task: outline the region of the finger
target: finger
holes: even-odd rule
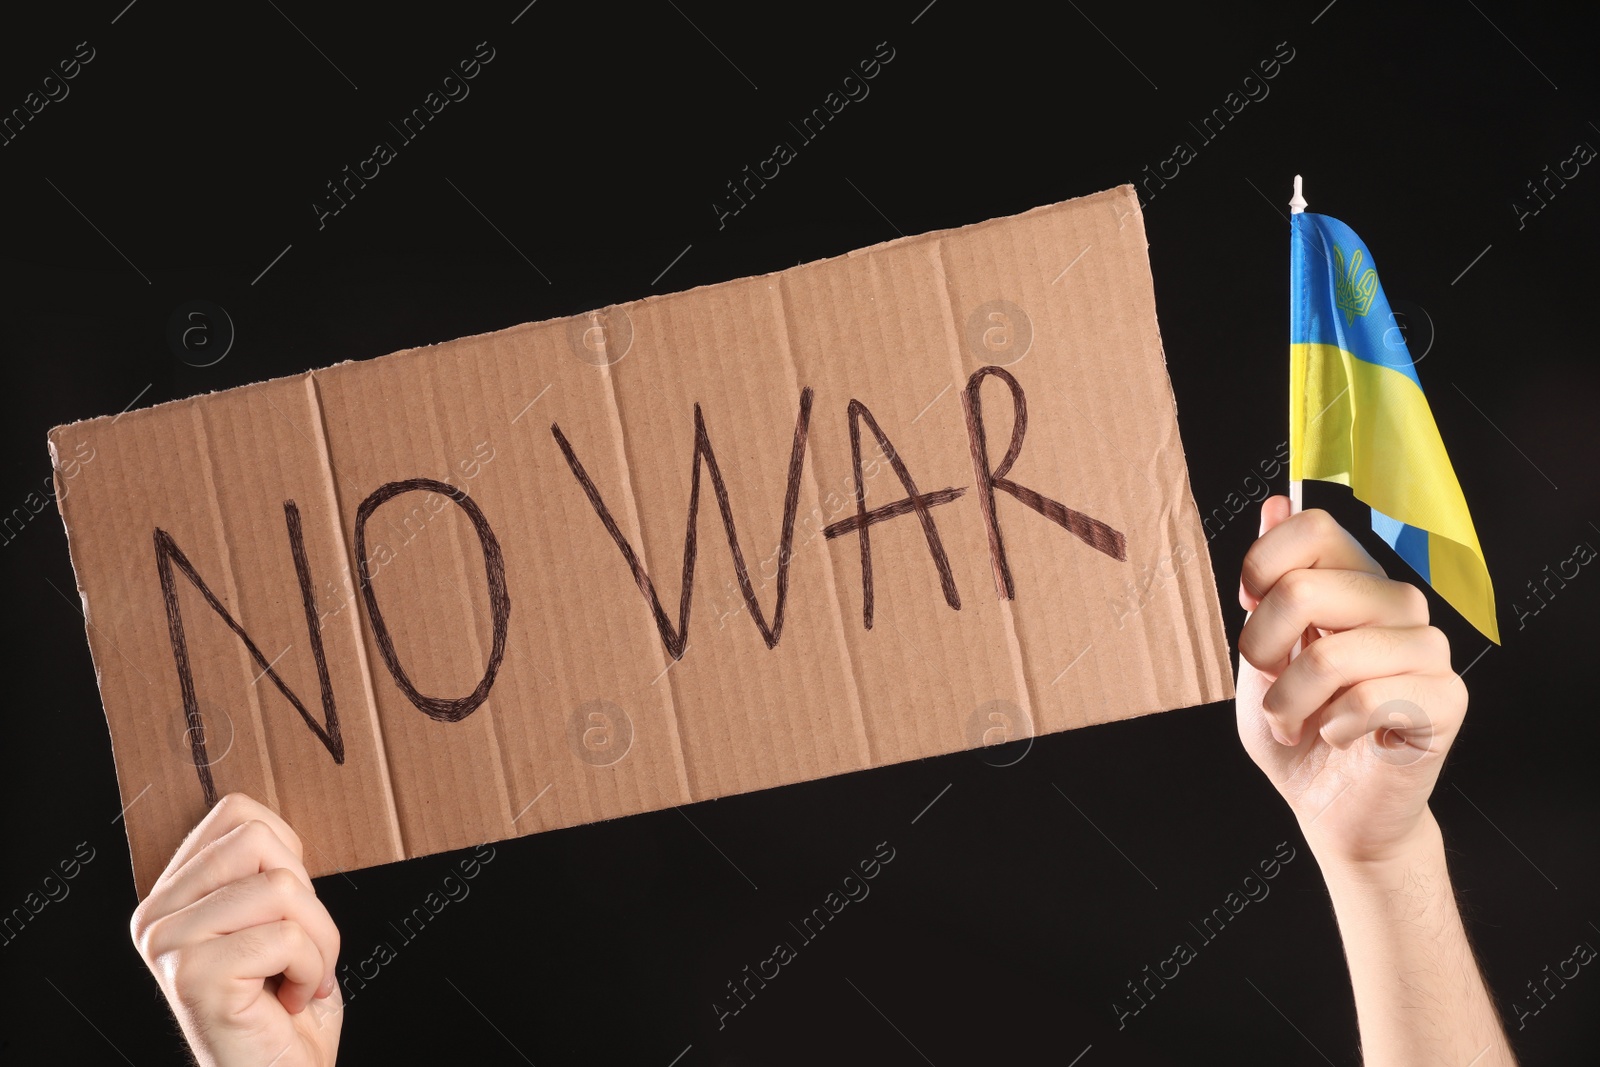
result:
[[[1346,749],[1369,734],[1379,755],[1388,762],[1405,764],[1417,761],[1431,753],[1442,755],[1460,728],[1467,704],[1467,689],[1458,675],[1451,673],[1378,678],[1358,683],[1329,702],[1321,717],[1319,732],[1324,741],[1335,748]]]
[[[275,869],[284,869],[292,873],[309,891],[313,886],[300,858],[264,820],[248,820],[202,849],[154,889],[143,907],[155,916],[170,915],[237,881]]]
[[[1247,552],[1241,570],[1240,603],[1247,610],[1252,612],[1280,577],[1292,570],[1311,567],[1362,571],[1381,576],[1385,573],[1359,543],[1325,511],[1314,509],[1289,516],[1268,527]],[[1269,516],[1267,505],[1280,498],[1270,498],[1263,506],[1263,520]],[[1273,504],[1273,518],[1286,506]]]
[[[1262,502],[1258,538],[1290,517],[1292,504],[1287,496],[1273,495]],[[1246,611],[1246,622],[1248,622],[1254,609],[1259,602],[1257,598],[1248,595],[1245,587],[1241,569],[1241,579],[1238,592],[1239,602]],[[1240,671],[1254,670],[1247,661],[1241,658]]]
[[[1306,647],[1287,667],[1262,697],[1262,706],[1289,744],[1298,744],[1302,723],[1342,690],[1371,679],[1405,674],[1437,672],[1441,663],[1448,670],[1448,639],[1435,627],[1392,628],[1369,626],[1328,635]]]
[[[1309,626],[1337,632],[1363,626],[1418,627],[1426,625],[1429,617],[1427,598],[1416,586],[1359,570],[1296,569],[1282,575],[1243,626],[1239,640],[1239,653],[1259,669],[1270,674],[1280,674],[1287,667],[1290,650]]]
[[[201,1000],[238,993],[240,983],[253,989],[262,981],[281,974],[283,979],[275,995],[290,1014],[298,1014],[310,1002],[324,978],[328,966],[310,935],[294,920],[284,919],[241,930],[200,943],[182,951],[188,980],[178,979],[188,987],[188,994]]]
[[[151,925],[147,947],[151,957],[250,928],[286,919],[296,922],[310,937],[327,965],[327,971],[318,978],[318,987],[325,987],[336,963],[340,941],[338,930],[324,905],[300,878],[284,868],[276,868],[233,882]]]
[[[247,821],[256,820],[267,823],[298,858],[303,856],[303,848],[299,836],[278,814],[247,795],[240,793],[230,793],[219,800],[177,849],[163,873],[162,879],[181,868],[185,863],[206,846]]]
[[[1263,500],[1260,513],[1261,521],[1258,536],[1277,526],[1294,514],[1290,497],[1278,493]]]

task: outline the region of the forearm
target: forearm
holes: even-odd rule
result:
[[[1516,1063],[1465,934],[1448,874],[1440,831],[1430,812],[1412,842],[1391,858],[1364,864],[1325,858],[1311,842],[1330,892],[1352,978],[1365,1064],[1369,1067],[1445,1064],[1457,1067],[1503,1067]]]

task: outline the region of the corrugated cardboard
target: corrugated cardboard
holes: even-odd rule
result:
[[[1158,333],[1142,220],[1129,186],[1007,218],[895,241],[823,262],[56,428],[49,438],[59,470],[85,441],[94,452],[61,500],[116,761],[140,895],[214,796],[243,790],[281,811],[303,836],[314,875],[1227,698],[1231,674],[1204,537],[1192,500]]]

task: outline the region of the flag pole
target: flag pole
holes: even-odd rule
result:
[[[1289,485],[1290,515],[1301,512],[1303,505],[1303,480],[1293,478],[1291,473]],[[1307,205],[1302,189],[1302,177],[1296,174],[1293,183],[1293,195],[1289,203],[1291,216],[1303,213]],[[1291,661],[1304,650],[1305,640],[1303,635],[1295,641],[1289,657]],[[1291,452],[1290,462],[1292,471],[1293,457]]]
[[[1308,203],[1302,195],[1302,177],[1296,174],[1293,181],[1293,197],[1289,203],[1291,215],[1303,213]],[[1303,502],[1302,480],[1291,478],[1289,484],[1289,496],[1291,507],[1291,515],[1298,513],[1302,510]]]

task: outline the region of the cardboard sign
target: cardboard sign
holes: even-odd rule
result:
[[[138,889],[144,895],[183,836],[220,794],[243,790],[282,812],[307,841],[307,868],[317,875],[1222,699],[1233,691],[1213,578],[1188,480],[1158,334],[1142,219],[1131,187],[976,225],[914,237],[791,269],[60,427],[49,435],[61,502],[112,740]]]

